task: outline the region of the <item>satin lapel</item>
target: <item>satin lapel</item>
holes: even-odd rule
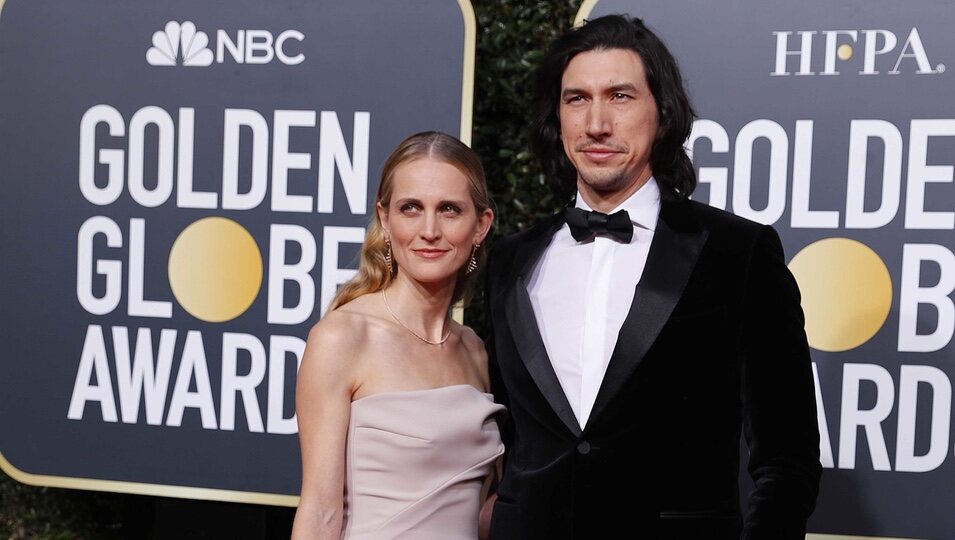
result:
[[[515,275],[508,281],[512,284],[506,292],[506,317],[519,355],[529,373],[550,406],[570,431],[576,435],[581,434],[581,429],[557,377],[545,348],[527,290],[527,281],[534,267],[553,235],[562,224],[562,219],[558,219],[542,228],[541,234],[527,239],[524,245],[515,250],[516,261],[514,267]]]
[[[644,272],[636,288],[632,305],[620,331],[614,350],[587,425],[592,425],[607,405],[621,389],[633,371],[643,359],[664,326],[683,292],[704,245],[708,233],[689,215],[686,203],[663,203]]]

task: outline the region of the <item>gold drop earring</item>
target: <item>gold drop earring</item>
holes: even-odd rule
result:
[[[387,236],[385,240],[387,248],[385,256],[385,260],[389,273],[389,277],[394,275],[393,261],[392,256],[392,252],[390,240]]]
[[[470,258],[465,273],[465,275],[471,274],[473,272],[477,269],[477,261],[476,256],[477,252],[480,247],[480,244],[475,244],[473,247]]]

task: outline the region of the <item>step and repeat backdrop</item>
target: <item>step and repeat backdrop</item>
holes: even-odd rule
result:
[[[300,475],[293,383],[307,332],[324,310],[338,285],[349,278],[374,204],[381,163],[395,145],[412,132],[434,129],[470,139],[475,19],[469,1],[206,1],[8,0],[0,3],[0,216],[0,467],[16,480],[43,485],[289,505],[296,505]]]
[[[818,505],[810,523],[811,532],[844,535],[938,539],[955,538],[955,460],[952,436],[952,380],[955,376],[955,353],[951,342],[955,331],[955,234],[955,99],[955,39],[955,13],[950,2],[873,0],[824,1],[590,0],[581,7],[578,20],[619,12],[641,17],[663,39],[678,59],[699,118],[688,142],[702,183],[693,198],[777,228],[784,242],[790,267],[800,284],[813,360],[824,472]]]
[[[470,4],[463,0],[310,2],[108,1],[0,0],[0,230],[0,468],[19,481],[44,485],[275,504],[296,505],[300,473],[293,398],[295,375],[308,328],[318,319],[338,285],[349,278],[373,205],[380,163],[397,142],[412,132],[433,128],[469,139],[475,26]],[[955,538],[955,460],[951,432],[955,271],[955,82],[945,65],[955,65],[955,11],[944,1],[849,0],[792,2],[587,0],[577,19],[624,12],[644,18],[677,56],[699,116],[688,144],[701,177],[696,199],[777,228],[802,291],[814,364],[824,477],[810,536]]]

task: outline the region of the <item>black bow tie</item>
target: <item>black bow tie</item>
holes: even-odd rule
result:
[[[578,243],[596,235],[609,235],[624,243],[630,243],[633,235],[633,225],[626,210],[621,210],[609,215],[595,211],[587,211],[580,208],[565,208],[564,216],[573,237]]]

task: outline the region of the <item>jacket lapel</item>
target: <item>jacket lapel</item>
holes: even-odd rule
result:
[[[688,202],[664,202],[661,207],[661,211],[644,272],[635,290],[633,302],[622,327],[588,422],[588,426],[592,425],[604,409],[613,399],[645,356],[664,326],[683,292],[706,240],[707,232],[689,215]]]
[[[506,317],[519,355],[529,373],[550,406],[569,430],[575,435],[581,434],[581,428],[565,395],[552,365],[543,342],[527,289],[527,281],[537,262],[553,236],[563,223],[561,216],[557,215],[532,232],[515,251],[514,274],[507,282],[511,284],[505,293]]]

